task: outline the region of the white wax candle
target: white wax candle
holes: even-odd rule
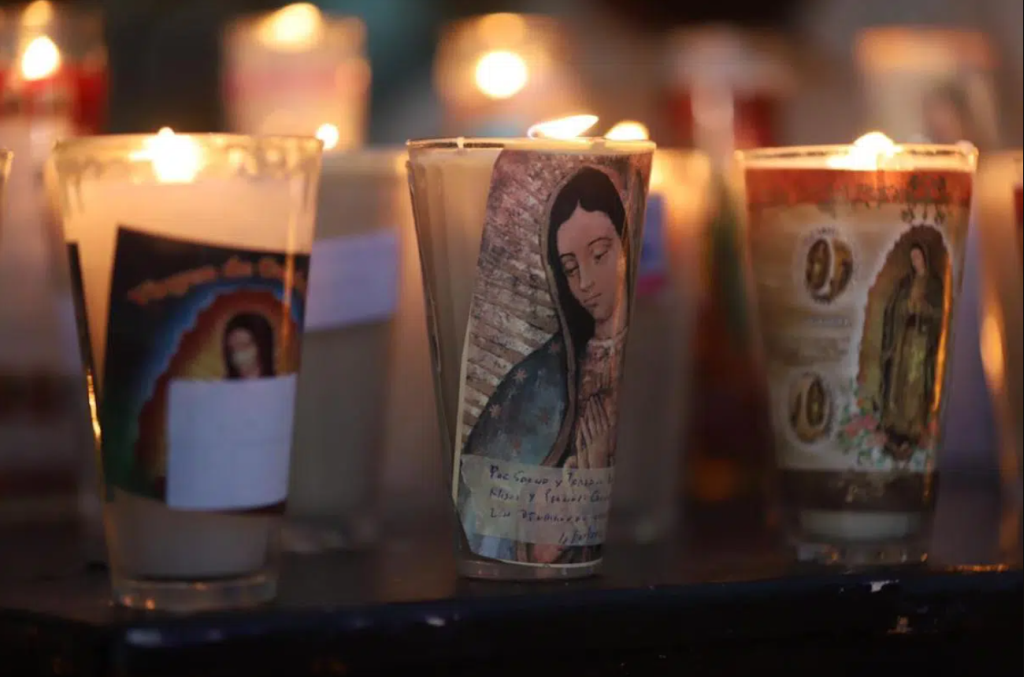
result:
[[[239,18],[228,26],[224,38],[224,86],[229,130],[254,134],[316,134],[325,141],[325,148],[347,149],[361,145],[365,135],[366,114],[369,92],[370,68],[364,54],[365,28],[358,18],[324,16],[313,5],[302,3],[287,6],[270,14]]]
[[[379,508],[404,515],[418,510],[435,495],[425,478],[436,465],[429,451],[437,442],[423,306],[422,279],[409,198],[405,148],[332,152],[324,158],[312,268],[297,408],[289,513],[301,519],[321,522],[329,533],[309,532],[320,541],[359,545],[374,534]],[[377,497],[382,480],[390,504],[378,506]],[[297,538],[307,532],[288,530]],[[295,547],[311,547],[305,543],[294,543]]]
[[[68,365],[67,352],[60,343],[51,288],[55,264],[45,212],[45,201],[40,185],[41,170],[45,155],[54,142],[70,132],[70,121],[60,117],[33,118],[15,117],[0,120],[0,146],[9,149],[15,154],[6,194],[4,237],[0,244],[0,283],[5,289],[17,284],[20,294],[8,296],[0,311],[0,364],[27,370],[38,368],[55,371],[54,365],[60,365],[59,373],[73,373],[78,365],[73,362]]]
[[[694,334],[693,319],[697,301],[699,241],[709,217],[711,166],[706,156],[691,151],[657,149],[654,156],[643,240],[664,257],[666,285],[644,293],[644,281],[640,281],[632,317],[620,417],[619,447],[624,452],[617,457],[614,507],[611,521],[612,537],[645,542],[666,535],[674,524],[680,480],[679,468],[685,451],[685,433],[690,411],[690,373]],[[641,264],[638,281],[645,274]]]
[[[162,132],[160,136],[100,137],[69,142],[68,148],[58,147],[50,168],[51,192],[60,203],[65,241],[77,245],[96,389],[102,402],[112,279],[118,230],[124,226],[148,235],[190,241],[200,245],[283,254],[310,254],[312,243],[313,188],[309,176],[280,167],[279,172],[250,173],[257,160],[240,137],[170,137],[170,143],[147,150],[147,144],[169,138]],[[111,563],[116,573],[129,576],[192,577],[235,575],[259,570],[265,562],[272,518],[257,514],[231,514],[172,509],[161,502],[109,486],[106,520]],[[257,158],[264,163],[302,152],[295,140],[286,140],[280,155]],[[221,145],[239,144],[234,151],[223,151]]]
[[[1024,254],[1021,225],[1022,158],[1021,151],[984,155],[979,169],[976,200],[983,266],[981,349],[986,373],[996,409],[1001,421],[1000,429],[1002,446],[1000,459],[1004,477],[1019,486],[1023,464],[1022,456],[1024,445],[1024,386],[1022,382],[1022,363],[1024,350],[1022,309]]]

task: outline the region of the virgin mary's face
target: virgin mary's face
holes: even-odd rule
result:
[[[589,212],[578,206],[569,219],[562,224],[557,233],[557,245],[560,263],[573,295],[592,316],[598,324],[612,319],[620,307],[625,291],[626,264],[620,238],[613,223],[605,213],[599,211]]]
[[[244,378],[256,378],[260,377],[259,348],[251,332],[246,329],[239,328],[231,331],[227,337],[230,359],[233,365]]]
[[[927,271],[927,266],[923,252],[915,247],[910,253],[911,262],[913,269],[918,275],[924,275]]]

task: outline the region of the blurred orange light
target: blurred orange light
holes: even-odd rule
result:
[[[271,14],[261,23],[259,35],[264,44],[282,51],[302,51],[317,43],[321,38],[323,30],[323,23],[320,11],[316,6],[309,3],[296,3],[284,7]]]
[[[340,139],[340,132],[336,125],[329,123],[324,123],[316,130],[315,137],[322,141],[324,150],[330,150],[336,147]]]
[[[620,141],[631,141],[648,140],[650,136],[648,128],[640,122],[627,120],[618,123],[604,135],[606,139]]]
[[[20,69],[22,76],[25,80],[38,80],[51,76],[60,68],[62,60],[60,50],[49,36],[42,35],[35,38],[29,43],[22,55],[20,62]]]
[[[527,64],[519,54],[509,51],[500,50],[486,53],[478,60],[475,72],[475,81],[478,88],[488,97],[494,99],[506,99],[512,97],[523,89],[527,83],[529,76]]]

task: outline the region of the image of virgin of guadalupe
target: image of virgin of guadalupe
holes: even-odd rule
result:
[[[911,270],[902,277],[887,301],[884,313],[881,347],[880,419],[882,431],[886,434],[886,450],[899,461],[908,460],[928,429],[935,393],[937,355],[942,332],[944,291],[942,279],[931,270],[926,248],[915,243],[909,253]]]
[[[267,378],[275,376],[274,359],[274,339],[272,326],[267,318],[255,313],[240,313],[229,320],[225,328],[222,339],[222,347],[226,376],[228,380]]]
[[[541,249],[559,321],[558,332],[513,367],[496,388],[465,442],[462,454],[543,466],[587,469],[612,467],[615,456],[618,402],[628,317],[628,307],[634,262],[625,209],[617,187],[605,172],[595,168],[582,168],[559,190],[552,204],[546,228],[542,229]],[[553,564],[585,563],[600,558],[600,545],[568,546],[532,544],[476,533],[473,525],[483,518],[472,506],[470,490],[460,472],[458,511],[471,548],[477,555],[511,561]]]

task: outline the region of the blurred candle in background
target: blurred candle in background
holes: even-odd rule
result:
[[[18,293],[5,293],[0,308],[0,447],[5,451],[0,463],[0,516],[18,520],[73,516],[77,465],[88,456],[83,445],[89,443],[79,389],[81,368],[72,302],[65,283],[67,261],[57,246],[42,186],[42,167],[54,142],[63,137],[96,131],[104,122],[107,93],[107,70],[100,15],[42,1],[0,10],[0,144],[16,154],[8,185],[4,238],[0,246],[0,289],[18,289]]]
[[[749,339],[749,305],[741,223],[737,213],[733,181],[728,171],[734,149],[776,145],[781,104],[797,83],[786,44],[779,35],[747,32],[721,25],[677,30],[667,38],[666,119],[676,145],[701,149],[709,155],[714,171],[711,182],[711,215],[698,243],[699,292],[695,340],[694,387],[699,396],[694,399],[693,424],[681,473],[688,535],[699,539],[761,534],[772,516],[763,490],[770,465],[770,434],[763,404],[766,394]],[[729,535],[719,529],[724,520],[735,526]]]
[[[501,13],[473,17],[450,24],[443,30],[434,65],[435,87],[443,102],[443,133],[457,135],[492,136],[515,136],[536,120],[563,116],[575,112],[583,103],[583,97],[571,67],[572,51],[571,37],[555,19],[543,16]]]
[[[889,137],[910,142],[951,143],[967,139],[983,150],[998,146],[998,126],[993,81],[996,55],[985,34],[980,32],[955,29],[892,26],[870,28],[860,32],[855,45],[855,55],[863,86],[866,127],[882,129]]]
[[[1022,384],[1022,352],[1024,345],[1022,334],[1022,281],[1024,277],[1024,224],[1022,185],[1022,153],[1018,151],[983,155],[979,168],[976,200],[983,266],[982,291],[981,353],[995,411],[1000,423],[999,455],[1001,474],[1008,499],[1001,539],[1005,551],[1019,550],[1021,543],[1022,478],[1024,471],[1024,388]]]
[[[366,134],[370,67],[365,55],[365,27],[358,18],[324,15],[311,3],[291,4],[269,14],[242,17],[229,24],[224,36],[224,99],[229,130],[238,133],[316,135],[325,143],[325,150],[352,148],[362,145]]]
[[[665,114],[673,133],[672,142],[683,147],[697,147],[718,157],[727,156],[732,150],[776,145],[781,105],[795,86],[795,76],[788,59],[786,43],[777,35],[746,32],[723,26],[706,26],[679,30],[671,34],[667,43],[667,84],[665,94]]]
[[[855,52],[864,87],[866,122],[898,140],[950,144],[966,139],[984,151],[999,144],[993,77],[996,56],[986,36],[980,32],[954,29],[893,26],[865,29],[857,38]],[[987,388],[981,354],[981,249],[979,228],[972,228],[968,237],[960,313],[956,317],[955,337],[950,369],[953,386],[950,390],[943,451],[939,461],[943,469],[994,472],[996,465],[996,423]]]
[[[419,514],[437,491],[424,477],[438,474],[436,421],[425,322],[423,292],[405,166],[405,149],[364,149],[324,156],[298,393],[290,492],[288,509],[293,521],[286,531],[288,548],[304,551],[365,546],[376,540],[384,506],[407,514]]]
[[[699,243],[707,227],[711,193],[711,167],[706,155],[692,150],[657,149],[654,155],[626,361],[630,366],[623,378],[623,390],[616,470],[616,491],[609,525],[611,541],[653,542],[668,536],[677,523],[679,476],[691,408],[693,340],[699,279],[698,267]],[[647,127],[638,122],[625,121],[612,128],[604,137],[613,140],[639,140],[648,138]]]

